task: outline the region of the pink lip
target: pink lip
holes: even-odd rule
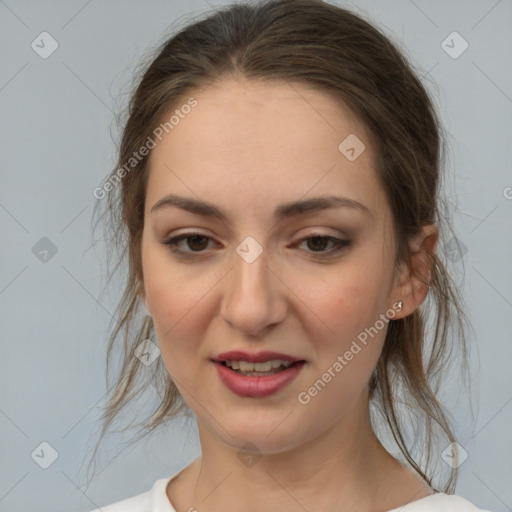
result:
[[[229,360],[232,361],[245,361],[254,363],[272,360],[281,360],[294,362],[301,361],[301,359],[288,355],[270,351],[264,351],[252,354],[244,351],[230,351],[219,354],[217,357],[213,358],[213,361],[218,362]]]
[[[214,362],[220,379],[226,387],[234,393],[242,397],[249,397],[254,398],[265,397],[276,393],[292,382],[306,364],[304,360],[294,364],[287,369],[267,376],[248,376],[240,374],[219,362]]]

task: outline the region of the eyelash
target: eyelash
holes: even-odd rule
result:
[[[310,251],[311,254],[320,258],[326,258],[342,251],[350,245],[352,241],[345,240],[330,236],[313,233],[313,234],[298,241],[295,245],[299,245],[308,240],[315,238],[326,239],[334,243],[334,247],[328,251]],[[204,253],[206,250],[198,251],[184,251],[177,247],[180,241],[197,236],[209,239],[213,238],[198,232],[189,232],[169,239],[163,242],[173,253],[177,253],[180,257],[187,258],[194,258]]]

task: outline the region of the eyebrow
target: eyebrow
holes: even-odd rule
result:
[[[333,208],[345,207],[357,210],[373,218],[373,216],[368,207],[357,201],[346,197],[336,196],[330,195],[284,203],[275,208],[274,214],[274,218],[279,221],[287,218],[325,210]],[[164,197],[154,204],[151,209],[151,213],[164,208],[171,207],[177,207],[197,215],[215,218],[230,224],[229,216],[226,212],[215,205],[206,201],[170,194]]]

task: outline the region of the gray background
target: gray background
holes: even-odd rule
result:
[[[94,200],[92,192],[114,164],[114,113],[129,83],[133,69],[146,51],[158,44],[178,18],[222,4],[215,1],[38,1],[0,1],[0,116],[2,127],[0,222],[2,233],[2,258],[0,264],[1,356],[0,433],[1,446],[0,511],[86,511],[148,490],[156,479],[173,474],[200,453],[194,422],[177,425],[135,447],[121,450],[118,440],[108,441],[113,453],[98,479],[86,488],[78,479],[84,459],[96,439],[98,408],[105,392],[105,350],[108,326],[120,289],[102,296],[102,251],[92,248],[91,217]],[[474,418],[453,408],[459,426],[459,439],[470,456],[460,468],[461,476],[456,492],[479,506],[494,511],[512,510],[512,439],[511,330],[509,322],[512,312],[512,198],[511,152],[512,76],[512,4],[511,0],[433,1],[408,0],[378,1],[339,2],[369,16],[405,48],[411,60],[439,85],[434,91],[451,143],[449,169],[455,184],[450,198],[459,208],[454,218],[464,251],[452,260],[469,306],[475,332],[471,355],[477,405]],[[455,30],[470,44],[467,50],[455,59],[447,54],[440,43]],[[58,42],[58,50],[43,60],[30,45],[45,30]],[[30,455],[45,441],[57,451],[59,457],[45,470]],[[34,253],[45,236],[58,250],[43,263]],[[455,380],[445,396],[457,396],[460,386]],[[462,48],[456,40],[454,50]]]

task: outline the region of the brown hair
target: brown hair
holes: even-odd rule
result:
[[[376,158],[376,170],[391,207],[397,244],[396,264],[403,261],[410,265],[408,239],[426,224],[435,223],[443,240],[445,227],[451,229],[448,215],[443,219],[440,170],[444,156],[442,130],[432,100],[404,55],[382,32],[356,14],[319,0],[274,0],[248,4],[234,4],[211,13],[183,28],[158,48],[156,54],[144,68],[130,99],[115,168],[109,176],[108,194],[103,215],[108,214],[107,229],[120,256],[111,276],[127,257],[128,271],[123,295],[116,311],[117,321],[109,340],[107,355],[107,383],[112,350],[123,339],[122,364],[109,395],[102,418],[103,425],[100,440],[123,408],[151,383],[159,394],[159,402],[148,418],[137,424],[142,437],[186,409],[186,405],[160,359],[150,367],[143,366],[134,355],[134,350],[143,340],[154,337],[152,318],[141,314],[139,295],[142,289],[141,244],[149,155],[132,162],[130,170],[125,165],[146,142],[164,117],[192,92],[228,75],[261,80],[279,79],[311,85],[343,102],[362,120],[372,135]],[[432,457],[439,459],[440,452],[434,450],[434,441],[442,437],[447,440],[442,448],[455,441],[447,413],[438,400],[438,388],[445,369],[453,359],[450,332],[455,331],[456,347],[461,349],[466,367],[465,316],[461,307],[462,301],[445,266],[437,254],[431,252],[432,266],[429,294],[425,303],[406,318],[390,321],[383,350],[369,384],[371,402],[381,413],[403,456],[428,484],[433,485],[428,463]],[[405,419],[401,419],[400,402],[406,403],[415,415],[415,427],[425,426],[420,455],[426,458],[423,470],[405,439]],[[443,492],[454,493],[457,468],[452,468]],[[429,328],[430,340],[426,338],[428,313],[433,321]],[[137,381],[146,376],[145,387]],[[440,436],[434,433],[435,426],[440,427]]]

